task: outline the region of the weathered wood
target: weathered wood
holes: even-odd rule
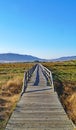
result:
[[[35,65],[30,69],[26,72],[24,74],[23,85],[21,95],[22,96],[24,92],[25,94],[26,87],[27,89],[27,84],[32,75],[32,74],[34,71],[37,65],[38,64]]]
[[[31,79],[28,84],[26,91],[22,96],[21,99],[17,105],[16,108],[13,113],[7,125],[5,130],[73,130],[73,126],[72,123],[67,116],[61,104],[58,99],[56,92],[54,92],[51,86],[47,86],[47,82],[45,76],[43,75],[41,67],[37,66],[35,70],[32,75]]]

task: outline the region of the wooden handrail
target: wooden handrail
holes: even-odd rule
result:
[[[27,89],[27,84],[32,75],[32,74],[34,71],[37,65],[38,64],[35,65],[30,69],[26,72],[24,72],[24,74],[23,85],[21,95],[22,96],[24,92],[25,94],[26,87]]]
[[[24,74],[23,85],[21,95],[22,97],[23,93],[25,93],[27,86],[27,84],[32,75],[32,74],[34,71],[37,65],[38,64],[35,65],[30,69],[26,72]],[[45,67],[41,64],[38,65],[41,67],[42,71],[47,78],[50,82],[50,84],[54,90],[53,80],[51,71]]]
[[[40,65],[40,66],[43,72],[46,76],[50,82],[50,83],[52,87],[53,88],[54,88],[52,75],[52,72],[41,64]]]

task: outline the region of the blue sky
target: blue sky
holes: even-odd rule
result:
[[[76,0],[0,0],[0,53],[14,52],[15,53],[26,54],[35,56],[43,58],[55,58],[59,57],[66,56],[76,55]]]

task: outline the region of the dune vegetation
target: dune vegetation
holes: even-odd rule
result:
[[[58,94],[60,100],[64,108],[64,109],[66,112],[69,118],[76,124],[76,60],[72,60],[72,61],[59,62],[43,63],[44,67],[45,66],[52,71],[53,78],[54,82],[54,89]]]
[[[12,112],[16,105],[16,104],[18,101],[20,97],[21,92],[23,83],[24,72],[31,68],[34,64],[35,63],[3,63],[5,64],[0,64],[0,129],[3,130],[4,130],[7,122]]]

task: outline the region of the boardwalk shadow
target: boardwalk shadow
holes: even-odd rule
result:
[[[45,72],[42,70],[42,72],[46,80],[47,84],[47,86],[51,86],[51,83]]]
[[[51,89],[51,87],[47,87],[49,88],[41,89],[37,89],[24,92],[26,93],[32,93],[42,91],[46,91]]]
[[[33,86],[38,86],[39,82],[39,65],[38,67],[36,77],[36,79]]]

